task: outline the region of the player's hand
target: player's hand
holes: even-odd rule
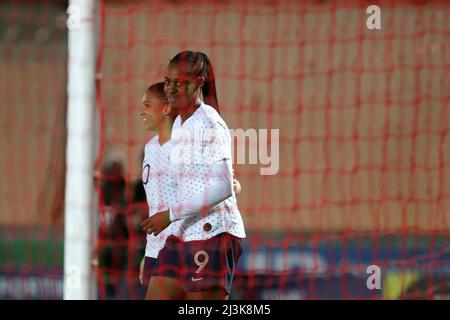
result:
[[[152,234],[152,233],[156,236],[163,230],[169,226],[171,222],[170,220],[170,216],[169,209],[165,211],[159,212],[152,216],[147,218],[140,224],[144,232],[148,234]]]
[[[145,260],[145,256],[144,256],[141,261],[140,263],[139,274],[139,281],[142,286],[144,283],[144,270]]]

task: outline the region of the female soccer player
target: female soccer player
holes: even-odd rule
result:
[[[226,299],[230,293],[236,265],[242,251],[242,241],[245,236],[244,224],[237,206],[236,198],[233,188],[233,172],[231,160],[231,139],[227,125],[220,116],[215,86],[215,80],[212,66],[207,56],[202,52],[185,51],[178,54],[170,61],[165,79],[165,92],[171,108],[177,110],[179,115],[175,120],[172,131],[172,137],[174,144],[170,160],[175,172],[177,201],[175,205],[148,218],[141,225],[145,232],[157,236],[172,223],[182,223],[179,227],[179,237],[169,236],[158,257],[150,282],[147,296],[151,299]]]
[[[160,82],[150,86],[146,91],[142,99],[143,108],[140,114],[146,130],[153,131],[157,133],[145,146],[143,164],[143,169],[142,178],[149,210],[149,216],[168,208],[176,199],[175,190],[171,184],[171,180],[169,166],[169,158],[173,145],[171,139],[171,133],[174,120],[177,114],[170,106],[164,92],[164,83]],[[150,277],[151,272],[160,251],[164,246],[168,235],[173,233],[172,228],[176,227],[177,223],[175,223],[157,235],[148,234],[144,257],[141,262],[139,278],[142,284],[147,287]]]

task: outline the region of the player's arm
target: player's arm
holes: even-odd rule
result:
[[[159,212],[144,220],[141,224],[143,231],[149,234],[153,234],[156,236],[163,230],[169,226],[171,222],[189,217],[190,216],[201,214],[206,214],[210,209],[226,199],[232,196],[233,181],[231,171],[228,162],[231,159],[224,159],[209,165],[210,173],[208,183],[204,189],[199,191],[187,200],[173,206],[168,210]]]
[[[209,179],[205,189],[201,190],[196,193],[186,201],[176,204],[170,208],[170,220],[173,221],[179,220],[191,216],[199,214],[205,214],[213,207],[232,196],[233,184],[233,180],[229,164],[230,159],[223,159],[220,161],[215,162],[209,166]]]
[[[233,179],[228,163],[229,159],[225,159],[210,165],[208,184],[204,190],[199,191],[187,200],[173,206],[168,210],[159,212],[144,220],[141,224],[142,230],[149,234],[153,233],[156,237],[160,232],[166,228],[174,221],[186,218],[194,215],[205,214],[213,207],[217,205],[232,195]]]
[[[141,224],[142,229],[147,233],[157,235],[163,230],[169,226],[171,222],[200,214],[205,214],[213,207],[232,196],[233,188],[233,180],[231,168],[230,159],[223,159],[209,165],[209,176],[208,182],[203,190],[200,190],[187,200],[172,206],[169,210],[159,212],[144,220]]]
[[[203,159],[207,160],[205,164],[207,166],[208,178],[202,189],[193,194],[187,199],[182,202],[170,207],[170,220],[174,221],[197,215],[207,214],[211,208],[217,205],[233,195],[233,175],[231,151],[231,139],[228,128],[219,121],[209,123],[215,129],[212,131],[206,130],[202,138],[203,143],[205,143],[203,151]],[[203,169],[201,165],[196,167],[199,168],[198,176],[202,176]]]
[[[205,214],[213,207],[232,196],[233,188],[233,177],[231,161],[231,139],[229,135],[229,131],[223,126],[216,126],[217,131],[209,132],[208,140],[202,140],[208,142],[203,151],[203,156],[207,163],[208,180],[203,189],[196,192],[188,199],[174,205],[168,210],[160,212],[145,220],[141,225],[144,231],[150,234],[158,235],[162,230],[169,226],[171,222],[192,216],[201,214]],[[199,169],[198,176],[202,176],[204,167],[198,166]]]

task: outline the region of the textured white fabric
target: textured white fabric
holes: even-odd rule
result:
[[[220,233],[226,232],[240,238],[245,238],[245,230],[242,218],[237,206],[237,202],[232,185],[233,174],[231,154],[231,140],[230,133],[226,124],[214,108],[205,104],[201,104],[194,113],[183,124],[179,115],[175,120],[172,131],[173,146],[170,158],[176,189],[177,200],[175,205],[171,206],[171,221],[180,222],[179,229],[174,229],[184,241],[203,240],[209,239]]]
[[[176,201],[176,196],[170,166],[169,158],[173,145],[171,140],[161,146],[158,140],[160,136],[156,135],[146,144],[144,158],[142,168],[142,179],[149,208],[149,217],[158,212],[166,210]],[[145,256],[155,258],[157,258],[160,250],[164,247],[167,237],[172,234],[177,234],[171,229],[176,229],[180,222],[174,222],[165,229],[157,236],[147,234],[147,242],[145,252]]]

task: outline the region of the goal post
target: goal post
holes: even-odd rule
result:
[[[69,31],[68,42],[68,76],[67,91],[68,95],[66,167],[65,212],[64,265],[64,299],[72,300],[77,299],[95,299],[95,278],[91,263],[94,244],[94,227],[95,215],[93,173],[94,169],[95,125],[95,76],[97,17],[96,0],[71,0],[67,12],[69,16],[67,22]]]

